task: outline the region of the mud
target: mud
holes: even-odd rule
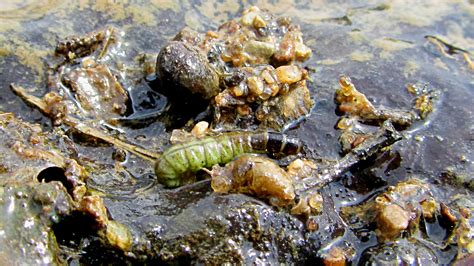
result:
[[[315,104],[309,116],[287,130],[288,136],[300,138],[308,148],[307,158],[317,160],[336,160],[341,158],[338,140],[340,133],[335,127],[339,118],[334,96],[341,73],[350,76],[355,86],[375,106],[407,110],[415,105],[413,95],[409,92],[410,84],[426,83],[439,92],[433,111],[402,132],[404,138],[378,158],[358,166],[338,180],[320,189],[324,202],[321,213],[307,220],[271,206],[265,202],[242,194],[221,195],[212,193],[209,180],[174,190],[166,190],[155,182],[153,168],[148,161],[106,143],[94,141],[63,125],[65,137],[55,146],[69,157],[75,158],[90,172],[86,184],[88,193],[101,197],[107,210],[107,220],[121,222],[130,232],[134,242],[125,251],[104,240],[96,223],[78,210],[66,186],[57,181],[41,184],[36,173],[51,166],[51,162],[34,162],[34,171],[11,176],[11,157],[0,156],[0,212],[0,240],[12,247],[26,248],[32,252],[23,261],[34,263],[111,263],[124,260],[129,262],[204,263],[226,262],[245,263],[309,263],[322,260],[333,246],[340,248],[351,263],[364,265],[373,262],[414,262],[448,264],[456,258],[468,261],[472,256],[468,229],[457,233],[463,237],[464,253],[459,251],[457,241],[445,241],[444,226],[440,220],[427,224],[431,231],[423,238],[435,243],[447,243],[444,249],[418,241],[409,241],[406,236],[389,243],[379,243],[372,224],[354,229],[338,216],[340,208],[369,201],[391,186],[412,178],[422,179],[433,187],[432,196],[439,203],[447,204],[464,228],[472,227],[472,207],[461,208],[454,203],[462,198],[472,201],[473,143],[473,113],[472,109],[474,60],[474,5],[468,0],[433,4],[429,1],[348,1],[344,3],[329,1],[219,1],[169,1],[153,0],[142,3],[99,1],[9,1],[0,3],[0,111],[9,112],[46,132],[56,132],[49,118],[27,105],[9,89],[11,83],[19,84],[38,97],[48,92],[47,69],[55,62],[54,51],[57,42],[71,35],[80,35],[111,26],[121,29],[129,62],[156,57],[162,47],[185,26],[203,32],[241,14],[251,3],[280,16],[288,16],[301,26],[305,42],[313,52],[312,57],[303,63],[309,74],[307,85]],[[166,100],[159,94],[154,69],[138,69],[143,82],[130,84],[126,89],[131,95],[128,117],[119,123],[122,133],[112,132],[129,142],[159,153],[165,149],[174,125],[184,125],[194,117],[181,110],[168,117],[164,108]],[[36,245],[49,246],[43,253],[35,253],[32,243],[14,242],[20,228],[15,225],[29,218],[35,231],[24,237],[37,239]],[[29,201],[33,191],[45,192],[50,203]],[[24,201],[28,208],[11,216],[7,206],[21,206]],[[0,261],[14,261],[13,255],[0,248]],[[46,205],[53,209],[61,204],[65,207],[59,214],[41,211]],[[19,197],[18,190],[28,195],[11,204],[12,199]],[[11,146],[2,143],[2,149],[10,150]]]

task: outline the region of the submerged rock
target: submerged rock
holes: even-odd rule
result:
[[[37,265],[58,264],[62,263],[60,255],[61,251],[56,240],[55,235],[52,229],[52,225],[59,222],[61,218],[71,213],[74,208],[74,204],[72,199],[60,182],[55,181],[50,183],[37,185],[33,182],[26,184],[14,184],[11,180],[12,184],[0,188],[0,209],[3,213],[0,217],[0,256],[2,263],[6,263],[11,265],[18,264],[33,264]],[[29,177],[24,173],[27,176],[15,176],[19,179]],[[31,179],[35,176],[29,176]]]
[[[2,213],[0,217],[0,256],[3,262],[10,264],[51,264],[62,263],[60,256],[60,250],[56,241],[52,226],[71,213],[75,208],[74,198],[81,198],[85,191],[84,177],[83,170],[72,160],[67,160],[63,155],[68,148],[73,151],[74,147],[61,135],[55,136],[44,133],[38,125],[28,124],[18,119],[9,113],[0,113],[0,126],[1,150],[0,165],[2,170],[0,174],[0,209]],[[77,165],[74,171],[72,167],[67,177],[64,169],[68,168],[71,163]],[[58,149],[52,149],[53,142]]]

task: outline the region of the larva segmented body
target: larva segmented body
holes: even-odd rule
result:
[[[155,167],[155,172],[159,182],[168,187],[176,187],[181,185],[181,176],[186,173],[194,173],[203,168],[209,168],[217,164],[224,164],[231,161],[237,156],[246,153],[263,153],[291,155],[299,153],[302,146],[298,140],[291,138],[287,138],[284,134],[268,132],[235,132],[231,133],[225,133],[217,136],[209,137],[190,142],[173,145],[164,152],[161,157],[156,160]]]

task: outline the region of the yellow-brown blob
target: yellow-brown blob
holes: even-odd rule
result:
[[[239,192],[251,194],[261,198],[270,198],[270,203],[274,205],[281,206],[289,204],[295,197],[294,187],[291,179],[285,171],[281,168],[272,160],[265,157],[252,155],[242,155],[224,167],[214,166],[211,172],[212,179],[211,184],[214,191],[220,193]]]
[[[345,76],[341,76],[339,82],[341,88],[336,91],[336,101],[339,105],[338,108],[341,112],[362,117],[372,116],[376,113],[376,109],[368,100],[365,95],[361,93],[357,90],[349,77]]]
[[[378,235],[382,240],[387,239],[392,239],[398,237],[402,231],[408,228],[410,218],[408,213],[403,209],[399,206],[395,204],[390,204],[383,207],[379,214],[377,218],[377,231]]]
[[[290,65],[286,66],[281,66],[276,69],[277,76],[280,82],[283,83],[292,84],[299,81],[303,78],[303,73],[299,67],[294,65]]]

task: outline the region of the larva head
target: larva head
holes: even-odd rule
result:
[[[167,187],[177,187],[181,185],[181,181],[175,170],[172,166],[167,160],[163,160],[160,158],[158,158],[155,163],[155,172],[158,182],[162,184]]]

